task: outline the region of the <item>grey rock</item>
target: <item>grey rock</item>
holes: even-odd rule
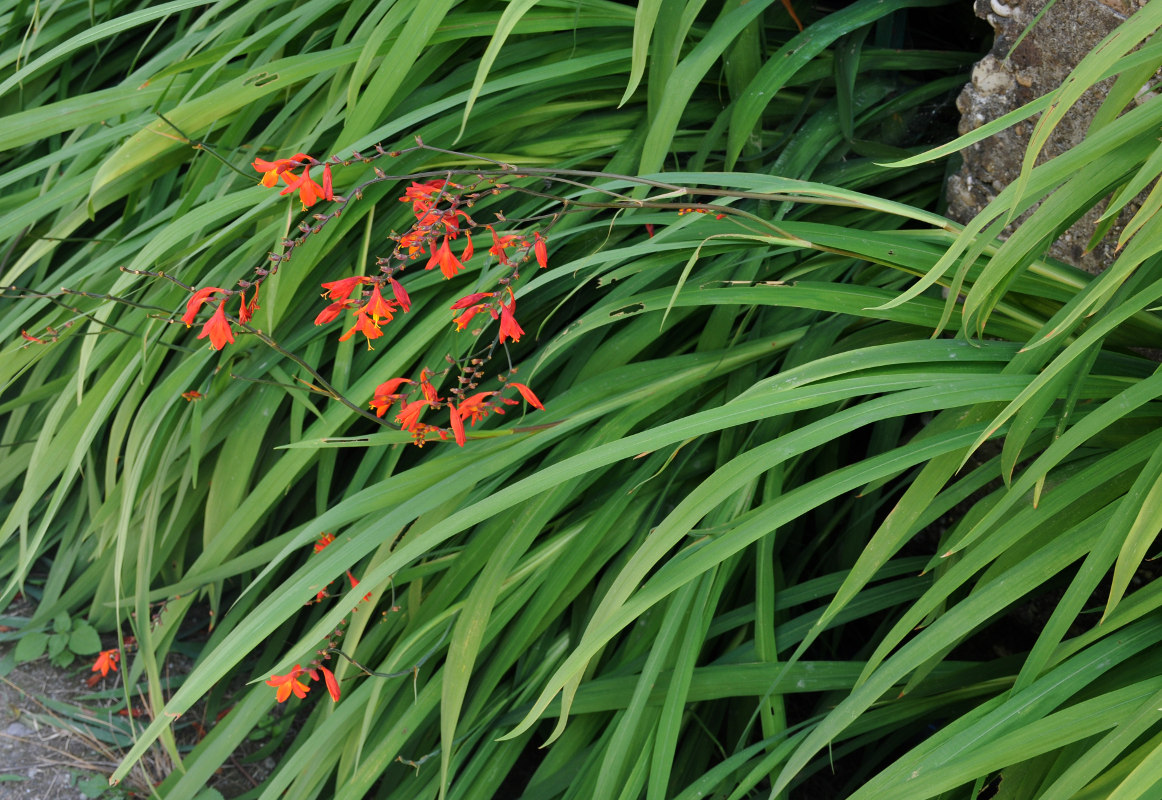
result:
[[[1014,50],[1014,44],[1048,0],[975,0],[975,13],[989,22],[996,32],[993,51],[977,64],[967,85],[956,102],[962,114],[959,133],[964,134],[1059,87],[1075,65],[1099,42],[1139,7],[1139,0],[1057,0]],[[968,222],[1018,176],[1026,148],[1036,122],[1036,116],[963,150],[964,167],[948,179],[948,217],[960,222]],[[1140,198],[1129,205],[1105,239],[1090,253],[1084,252],[1102,208],[1093,209],[1068,229],[1048,251],[1052,256],[1096,274],[1113,262],[1118,233],[1140,205]],[[1043,163],[1081,142],[1111,83],[1106,82],[1086,93],[1055,130],[1036,162]],[[1027,215],[1016,220],[1003,233],[1006,237]]]
[[[34,732],[20,722],[13,722],[6,727],[5,732],[7,735],[17,737],[30,737]]]

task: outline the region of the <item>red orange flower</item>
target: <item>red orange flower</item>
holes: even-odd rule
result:
[[[448,183],[443,180],[434,180],[422,184],[413,181],[410,187],[405,190],[405,195],[400,198],[400,202],[411,202],[413,206],[413,212],[417,218],[424,216],[433,206],[436,202],[433,196],[438,196],[438,192]]]
[[[503,344],[507,338],[511,338],[514,342],[518,342],[521,336],[524,332],[515,319],[514,315],[515,307],[515,297],[511,297],[511,303],[507,305],[501,302],[499,342]]]
[[[196,338],[200,339],[209,337],[211,345],[215,350],[222,350],[227,343],[234,343],[235,339],[230,324],[225,315],[225,300],[221,301],[217,310],[205,324],[202,331]]]
[[[373,318],[376,325],[380,324],[381,317],[386,321],[391,321],[393,317],[394,306],[382,296],[379,284],[375,284],[371,297],[360,312],[366,314]]]
[[[421,370],[420,379],[420,384],[421,392],[426,400],[431,404],[435,405],[439,403],[439,398],[437,392],[431,382],[432,372],[425,367]]]
[[[259,284],[255,283],[253,286],[254,291],[251,300],[247,306],[247,317],[250,318],[260,308],[259,303]]]
[[[202,305],[207,302],[212,294],[217,293],[225,293],[224,289],[217,287],[206,287],[196,291],[189,299],[187,303],[186,313],[181,318],[188,328],[192,325]]]
[[[489,248],[489,253],[497,257],[500,264],[510,265],[506,253],[507,248],[515,246],[520,237],[514,234],[504,235],[498,236],[495,230],[491,226],[487,226],[493,235],[493,245]]]
[[[277,688],[276,699],[278,703],[284,702],[293,694],[300,699],[305,697],[311,688],[301,681],[300,677],[307,672],[300,667],[297,663],[290,673],[283,675],[275,675],[264,681],[268,685]]]
[[[376,387],[373,399],[370,403],[370,407],[376,411],[377,416],[383,417],[387,410],[397,400],[402,399],[403,395],[398,392],[399,387],[404,384],[415,384],[412,380],[404,378],[394,378]]]
[[[333,195],[309,177],[309,166],[303,168],[302,176],[295,176],[293,172],[287,171],[282,174],[283,179],[287,185],[279,194],[284,195],[289,194],[298,189],[301,202],[304,210],[311,207],[320,199],[332,200]]]
[[[438,266],[445,278],[449,279],[455,276],[463,268],[463,264],[455,256],[448,245],[448,237],[444,237],[440,249],[436,249],[433,242],[430,246],[431,258],[425,267],[426,271]]]
[[[286,186],[279,194],[286,195],[298,190],[304,210],[308,208],[320,199],[333,200],[332,179],[329,165],[324,165],[323,185],[321,186],[310,177],[311,164],[318,165],[308,154],[299,153],[287,159],[279,159],[272,162],[256,158],[252,165],[257,170],[264,173],[261,182],[263,186],[273,187],[281,177]],[[302,175],[296,175],[293,170],[302,167]]]
[[[422,399],[414,401],[403,406],[396,418],[396,422],[400,424],[402,429],[413,432],[416,432],[419,422],[419,417],[425,407],[431,403],[426,399]]]
[[[327,306],[315,317],[314,325],[320,325],[328,323],[336,319],[341,313],[344,308],[352,304],[354,301],[347,299],[342,299]]]
[[[321,672],[328,691],[333,701],[338,702],[340,698],[340,688],[337,680],[333,673],[326,666],[320,666],[316,669],[312,669],[308,672],[313,680],[319,680],[319,673]]]
[[[119,649],[108,649],[100,652],[94,664],[90,670],[94,672],[100,671],[102,677],[106,677],[110,670],[117,671],[117,664],[120,657]]]
[[[356,314],[356,324],[339,338],[340,341],[345,341],[356,333],[361,332],[367,337],[368,343],[368,348],[371,349],[370,340],[381,337],[383,332],[376,323],[372,320],[368,314],[364,313],[364,309],[360,309]]]
[[[356,286],[364,282],[366,278],[362,276],[355,276],[321,284],[322,287],[327,290],[322,297],[329,297],[334,300],[343,300],[349,298]]]
[[[245,324],[251,319],[253,310],[257,309],[257,289],[256,289],[253,307],[247,303],[244,290],[240,296],[240,306],[238,314],[238,319],[241,324]]]
[[[535,232],[534,237],[534,251],[537,262],[541,268],[547,268],[547,245],[540,232]]]
[[[257,158],[251,164],[256,170],[264,173],[261,182],[263,186],[268,187],[274,186],[282,174],[293,168],[297,167],[304,161],[311,160],[310,156],[302,153],[298,153],[288,159],[278,159],[272,162]]]
[[[393,278],[388,278],[389,282],[396,301],[405,313],[409,311],[411,306],[410,297],[402,285]]]
[[[474,425],[478,421],[484,419],[492,409],[488,399],[497,393],[490,391],[475,394],[463,400],[459,405],[457,411],[461,419],[470,418],[470,424]]]
[[[450,424],[457,444],[462,447],[466,444],[466,435],[462,419],[457,408],[449,402],[450,418]]]
[[[468,295],[455,302],[450,308],[453,310],[463,309],[478,303],[482,299],[493,296],[493,292],[482,292]]]
[[[507,385],[511,386],[517,389],[524,399],[531,405],[539,410],[544,410],[544,406],[528,386],[520,383],[510,381]]]

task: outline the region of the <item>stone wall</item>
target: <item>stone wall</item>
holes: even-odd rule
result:
[[[1024,0],[1007,5],[1000,0],[976,0],[975,12],[995,29],[994,48],[973,70],[971,81],[956,101],[961,114],[960,133],[966,133],[1058,87],[1082,57],[1146,0],[1057,0],[1006,60],[1006,55],[1028,25],[1045,6],[1047,0]],[[1032,118],[963,150],[964,166],[950,178],[947,186],[949,202],[948,217],[966,223],[1019,174],[1021,163],[1037,118]],[[1050,255],[1095,273],[1105,268],[1113,258],[1119,225],[1090,253],[1084,252],[1101,209],[1092,210],[1065,233],[1050,249]],[[1109,85],[1098,85],[1081,99],[1059,124],[1037,162],[1047,161],[1081,141]],[[1127,220],[1138,206],[1133,202],[1119,222]]]

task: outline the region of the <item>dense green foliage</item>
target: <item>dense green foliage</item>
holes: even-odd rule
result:
[[[26,4],[2,3],[0,302],[0,608],[24,590],[39,603],[19,635],[47,631],[62,612],[137,642],[121,661],[127,693],[143,693],[153,721],[136,731],[116,779],[153,747],[181,762],[157,790],[167,800],[193,797],[254,730],[281,746],[278,769],[253,797],[421,798],[970,797],[1000,772],[1003,798],[1148,797],[1162,778],[1161,584],[1146,568],[1162,505],[1162,377],[1140,348],[1161,348],[1158,190],[1126,228],[1118,261],[1098,279],[1043,258],[1048,244],[1075,219],[1112,194],[1111,210],[1150,186],[1162,169],[1162,100],[1137,93],[1162,64],[1162,4],[1145,5],[1056,92],[1006,122],[1041,111],[1034,150],[1088,85],[1119,75],[1083,146],[1024,173],[965,231],[936,214],[947,155],[970,139],[931,153],[939,115],[977,54],[933,49],[919,35],[940,0],[860,0],[831,14],[796,7],[808,29],[800,34],[780,2],[472,0]],[[487,420],[464,448],[436,441],[421,449],[310,388],[316,373],[361,407],[381,382],[459,352],[447,306],[498,274],[483,252],[456,280],[408,272],[413,308],[368,349],[314,324],[320,282],[369,272],[411,221],[400,181],[375,182],[266,282],[255,323],[278,347],[247,335],[218,353],[176,321],[189,294],[177,284],[230,286],[252,274],[309,213],[255,182],[252,159],[407,147],[418,134],[428,144],[524,166],[607,172],[587,182],[639,198],[656,195],[616,174],[733,192],[684,196],[746,212],[720,219],[661,206],[569,212],[551,229],[548,270],[527,269],[518,291],[526,336],[507,353],[548,409]],[[295,725],[270,727],[274,691],[261,680],[307,661],[346,617],[342,648],[369,669],[406,676],[380,680],[338,660],[344,695],[335,705],[319,690],[278,707]],[[423,149],[375,165],[394,174],[479,169],[482,162]],[[483,201],[473,214],[529,219],[561,208],[527,191]],[[173,729],[231,708],[191,750]],[[347,569],[362,580],[339,598],[306,605]],[[358,163],[335,170],[337,192],[373,177]],[[194,659],[190,674],[173,681],[163,667],[171,652]],[[1031,633],[1010,630],[1030,603],[1045,610]],[[994,234],[1039,201],[1041,206],[1003,244]],[[600,197],[585,185],[556,185],[573,200]],[[325,531],[337,541],[316,555],[310,545]]]

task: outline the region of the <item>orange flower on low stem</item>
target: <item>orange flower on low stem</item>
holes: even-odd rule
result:
[[[107,677],[109,670],[117,671],[117,666],[120,656],[119,649],[112,649],[101,651],[91,669],[94,672],[100,671],[102,677]]]
[[[473,317],[487,308],[484,304],[480,304],[466,309],[463,313],[454,319],[454,322],[458,331],[462,331],[466,329]]]
[[[299,679],[307,672],[297,663],[294,668],[286,675],[274,675],[265,681],[268,686],[277,687],[276,698],[278,703],[285,702],[292,694],[301,699],[310,691],[310,687]]]

